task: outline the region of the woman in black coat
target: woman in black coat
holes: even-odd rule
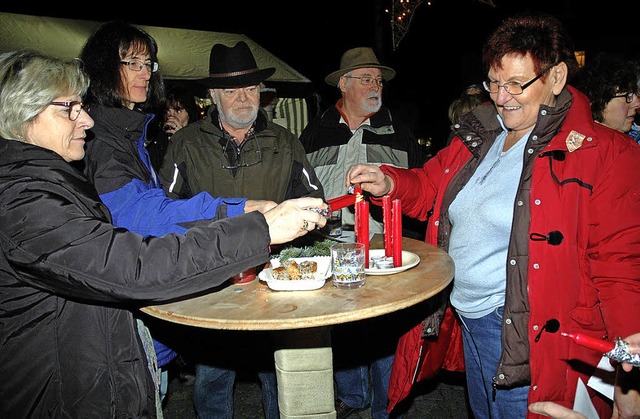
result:
[[[94,126],[81,101],[89,83],[78,60],[64,61],[29,51],[17,51],[0,54],[0,270],[0,417],[69,417],[136,418],[157,416],[154,385],[132,313],[140,307],[185,297],[211,289],[245,269],[269,261],[269,244],[287,242],[324,223],[325,219],[308,207],[327,208],[321,199],[309,198],[287,201],[277,206],[264,204],[263,209],[224,219],[199,221],[184,235],[169,234],[160,238],[143,236],[112,226],[110,212],[101,202],[91,183],[69,163],[83,158],[86,130]],[[224,207],[217,214],[227,213]]]

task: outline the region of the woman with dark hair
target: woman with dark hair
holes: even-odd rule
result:
[[[234,213],[218,214],[216,200],[207,193],[200,193],[187,200],[174,200],[166,196],[145,146],[150,125],[155,115],[149,112],[164,105],[164,88],[157,61],[157,46],[155,40],[142,29],[120,21],[112,21],[102,25],[88,38],[81,52],[81,59],[91,82],[86,99],[89,113],[96,123],[91,131],[93,138],[87,143],[84,161],[84,171],[97,190],[101,199],[112,213],[114,224],[146,236],[150,235],[161,236],[167,233],[183,233],[188,225],[195,221]],[[148,348],[151,366],[155,363],[156,354],[159,371],[159,400],[165,395],[168,379],[166,369],[161,368],[178,355],[171,348],[154,339],[152,348]],[[264,211],[276,205],[271,201],[248,200],[244,211],[256,210]],[[141,326],[141,331],[146,333],[146,327]]]
[[[594,120],[620,132],[626,133],[630,131],[636,115],[636,110],[640,108],[640,100],[638,88],[638,79],[640,72],[639,66],[637,62],[629,60],[620,54],[609,52],[600,52],[592,59],[588,60],[586,65],[581,70],[576,80],[576,87],[588,96],[590,101],[592,114]]]
[[[245,201],[241,199],[209,203],[221,214],[239,214],[230,218],[194,222],[185,234],[171,234],[164,237],[147,237],[113,226],[110,213],[87,178],[69,163],[83,159],[86,133],[95,124],[81,101],[90,83],[79,60],[65,61],[29,51],[15,51],[0,55],[0,375],[0,418],[153,418],[163,413],[157,410],[156,390],[132,313],[145,306],[167,302],[212,290],[232,275],[270,259],[269,245],[287,242],[306,233],[300,226],[324,225],[324,217],[305,208],[314,207],[327,208],[320,198],[308,198],[286,201],[263,214],[257,211],[245,214]]]

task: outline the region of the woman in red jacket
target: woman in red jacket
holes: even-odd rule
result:
[[[418,170],[357,165],[347,172],[347,184],[358,184],[373,196],[400,198],[405,215],[428,221],[426,240],[448,251],[457,267],[450,295],[442,295],[441,303],[449,303],[453,311],[435,303],[432,315],[400,340],[390,387],[391,406],[408,393],[414,376],[419,380],[434,374],[440,368],[461,369],[460,344],[461,339],[471,408],[476,418],[521,418],[534,415],[526,410],[530,402],[545,400],[572,407],[578,378],[586,382],[603,354],[579,346],[554,331],[558,330],[610,340],[640,330],[640,153],[640,148],[630,138],[593,121],[587,97],[566,84],[577,68],[570,40],[560,22],[551,16],[526,16],[507,18],[488,39],[483,50],[483,63],[488,73],[484,85],[493,103],[482,104],[455,124],[452,142]],[[629,392],[616,392],[614,407],[623,418],[639,412],[638,379]],[[602,418],[612,415],[610,405],[594,392],[591,399]]]

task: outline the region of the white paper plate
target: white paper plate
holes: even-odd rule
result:
[[[269,267],[261,271],[258,275],[259,279],[266,282],[269,288],[273,290],[284,291],[290,291],[313,290],[321,288],[325,283],[326,279],[331,276],[331,259],[328,255],[323,257],[299,258],[291,258],[298,263],[305,261],[317,261],[318,268],[314,279],[310,280],[277,280],[272,277],[271,269],[279,267],[280,263],[279,259],[271,259]]]
[[[393,274],[405,271],[415,266],[420,262],[420,258],[415,254],[411,252],[406,251],[402,251],[402,266],[393,268],[381,269],[371,267],[364,270],[367,275],[386,275]],[[384,256],[386,250],[382,249],[370,249],[369,253],[369,257],[379,257]]]

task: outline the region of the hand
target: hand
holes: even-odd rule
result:
[[[635,333],[623,339],[628,345],[628,349],[631,354],[636,354],[640,353],[640,333]],[[631,372],[633,365],[626,363],[622,363],[622,368],[627,372]]]
[[[164,121],[163,124],[163,129],[166,134],[171,135],[175,134],[175,132],[184,127],[180,121],[176,116],[167,116]]]
[[[585,416],[575,411],[553,402],[547,401],[541,402],[535,402],[530,404],[528,408],[529,412],[540,414],[557,419],[586,419]]]
[[[329,207],[321,198],[303,198],[293,199],[285,201],[264,213],[265,218],[269,227],[269,232],[271,239],[271,244],[280,244],[285,243],[302,236],[314,229],[323,227],[326,223],[326,218],[317,212],[308,210],[308,208],[318,208],[325,210]]]
[[[247,213],[254,211],[258,211],[263,214],[277,206],[277,202],[266,200],[252,200],[250,199],[245,202],[244,212]]]
[[[612,419],[640,418],[640,369],[636,368],[629,372],[624,372],[621,368],[617,368],[615,385],[614,390],[614,399]]]
[[[385,195],[393,190],[393,180],[382,172],[378,166],[367,164],[359,164],[351,167],[349,169],[346,176],[346,186],[355,185],[359,185],[363,191],[366,191],[377,197]]]

